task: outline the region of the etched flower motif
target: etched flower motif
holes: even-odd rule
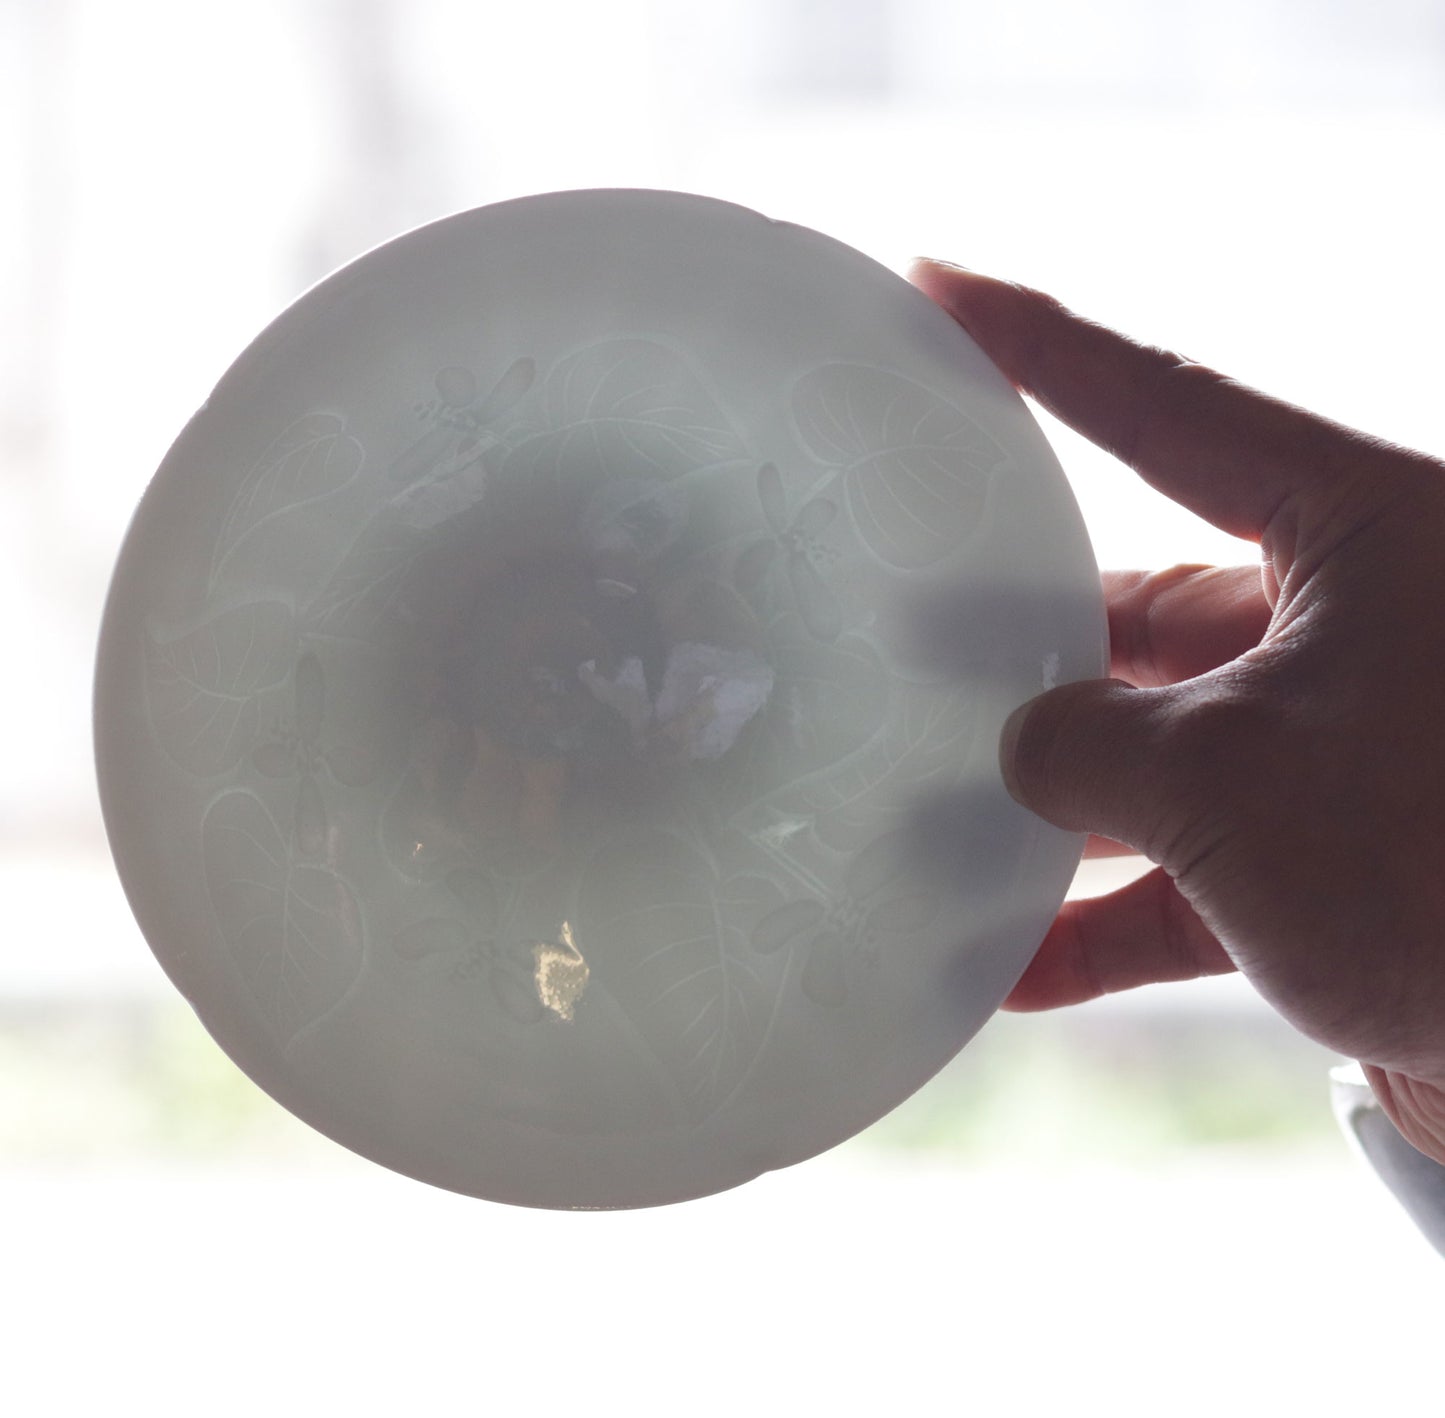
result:
[[[431,426],[392,463],[388,474],[392,481],[408,485],[429,474],[455,474],[476,463],[495,441],[487,429],[522,397],[536,379],[535,361],[526,357],[515,360],[484,397],[473,370],[457,365],[442,369],[435,378],[436,398],[416,402],[412,411],[420,422]]]
[[[394,951],[405,960],[420,960],[430,957],[443,957],[449,961],[449,978],[459,983],[474,980],[485,981],[501,1011],[520,1024],[535,1024],[547,1013],[532,984],[531,952],[518,944],[490,935],[470,935],[455,921],[435,917],[416,923],[402,931],[393,942]]]
[[[802,897],[775,909],[761,919],[752,931],[752,950],[767,956],[785,949],[805,952],[799,983],[805,996],[819,1005],[838,1007],[846,1002],[857,967],[876,969],[888,944],[926,929],[938,915],[939,903],[933,895],[916,890],[906,876],[900,832],[877,839],[850,860],[844,870],[844,892],[836,898]]]
[[[284,1045],[341,1004],[360,976],[366,959],[366,915],[364,899],[332,862],[301,859],[296,843],[258,795],[246,788],[232,787],[223,792],[207,808],[200,822],[200,843],[206,891],[219,932],[265,1026]]]
[[[387,476],[404,487],[396,503],[402,523],[416,531],[428,531],[477,503],[485,494],[490,477],[489,454],[504,449],[503,441],[492,428],[522,397],[534,382],[536,373],[534,360],[522,357],[513,363],[484,397],[473,371],[463,366],[446,367],[435,376],[436,398],[417,402],[412,413],[429,428],[391,464]]]
[[[842,630],[842,613],[839,601],[819,569],[837,561],[839,552],[821,538],[837,517],[838,505],[822,496],[812,497],[789,518],[781,477],[775,464],[767,463],[760,468],[757,479],[758,496],[771,536],[752,545],[739,558],[734,571],[735,586],[745,594],[759,587],[781,558],[799,615],[809,632],[822,641],[835,640]]]
[[[576,946],[569,922],[562,922],[553,940],[524,939],[513,927],[513,913],[502,909],[492,882],[479,872],[461,869],[449,873],[445,883],[467,915],[465,922],[449,916],[423,919],[402,930],[391,942],[396,954],[407,961],[444,960],[448,978],[459,983],[477,980],[485,982],[501,1012],[520,1024],[535,1024],[547,1017],[570,1023],[591,979],[589,966]]]

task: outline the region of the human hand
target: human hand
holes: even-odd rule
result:
[[[1023,392],[1131,467],[1151,485],[1227,532],[1260,543],[1261,566],[1106,575],[1113,679],[1060,686],[1018,710],[1004,730],[1000,761],[1012,795],[1050,822],[1128,845],[1158,865],[1139,880],[1105,897],[1067,903],[1005,1007],[1021,1010],[1052,1008],[1135,986],[1240,969],[1283,1016],[1322,1045],[1360,1060],[1383,1107],[1414,1146],[1445,1163],[1445,587],[1445,464],[1331,423],[1252,391],[1167,351],[1141,346],[1067,311],[1048,296],[938,263],[918,262],[910,279],[950,313]]]

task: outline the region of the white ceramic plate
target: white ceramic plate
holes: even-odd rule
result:
[[[97,748],[105,821],[131,904],[157,957],[232,1059],[285,1106],[349,1148],[425,1181],[487,1198],[550,1207],[626,1207],[697,1197],[813,1155],[869,1125],[923,1083],[977,1031],[1019,974],[1062,899],[1081,845],[1014,806],[996,771],[997,732],[1010,709],[1055,682],[1102,672],[1104,628],[1097,574],[1068,486],[1021,400],[955,324],[897,276],[831,239],[709,198],[604,190],[534,197],[453,216],[371,252],[302,297],[244,352],[170,450],[128,532],[105,615],[97,678]]]

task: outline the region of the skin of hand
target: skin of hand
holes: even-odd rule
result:
[[[1012,795],[1050,822],[1143,852],[1155,869],[1112,895],[1067,903],[1005,1007],[1033,1011],[1083,1001],[1111,991],[1239,969],[1290,1023],[1325,1046],[1360,1060],[1379,1100],[1403,1135],[1421,1151],[1445,1163],[1445,583],[1445,463],[1311,416],[1168,351],[1141,345],[1071,313],[1049,296],[934,261],[916,262],[909,278],[954,317],[1021,391],[1135,470],[1150,485],[1222,529],[1260,544],[1260,566],[1106,574],[1113,679],[1063,685],[1021,707],[1005,726],[999,754]]]

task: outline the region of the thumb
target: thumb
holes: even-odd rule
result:
[[[1191,795],[1180,791],[1178,759],[1163,751],[1175,695],[1173,688],[1139,689],[1117,680],[1091,680],[1060,686],[1019,707],[1006,722],[1000,740],[1000,765],[1007,788],[1016,801],[1065,830],[1091,832],[1120,841],[1158,860],[1155,851],[1180,825],[1174,820]]]

